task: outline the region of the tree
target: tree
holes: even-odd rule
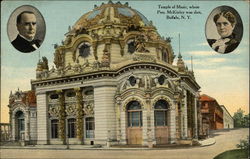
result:
[[[243,149],[247,151],[249,151],[249,137],[248,135],[246,140],[240,140],[240,143],[235,146],[238,148]]]
[[[249,127],[250,122],[249,121],[249,114],[247,115],[245,115],[243,119],[244,123],[243,121],[244,124],[243,127]]]
[[[233,117],[234,121],[234,127],[239,127],[237,128],[242,127],[249,127],[249,113],[248,115],[244,115],[244,112],[241,108],[236,111],[238,112],[235,112]]]

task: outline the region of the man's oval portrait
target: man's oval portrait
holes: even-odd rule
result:
[[[211,48],[217,52],[223,54],[231,53],[232,52],[237,48],[241,41],[243,34],[243,26],[241,18],[237,11],[233,8],[228,6],[221,6],[216,8],[212,11],[207,19],[206,24],[206,35],[207,41]]]
[[[24,5],[15,9],[10,16],[8,22],[7,26],[8,30],[8,36],[11,43],[15,49],[22,53],[30,53],[36,50],[38,50],[42,43],[45,37],[46,28],[44,19],[42,15],[39,11],[39,10],[32,6],[28,5]]]

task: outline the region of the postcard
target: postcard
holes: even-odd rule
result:
[[[245,152],[247,143],[249,147],[249,89],[249,1],[136,1],[83,1],[10,1],[6,0],[1,3],[1,148],[1,158],[127,158],[168,158],[217,159],[227,155],[232,157],[238,153],[247,159]]]

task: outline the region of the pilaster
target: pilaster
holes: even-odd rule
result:
[[[142,124],[143,122],[142,131],[142,145],[143,145],[147,146],[148,144],[148,130],[149,132],[148,123],[149,125],[148,121],[150,121],[150,118],[147,113],[147,109],[143,109],[142,112]]]
[[[116,133],[116,120],[115,107],[115,103],[114,99],[116,91],[116,86],[99,86],[94,88],[94,97],[95,105],[94,109],[95,119],[95,143],[98,144],[102,144],[102,145],[107,143],[107,141],[115,141],[117,140]]]
[[[172,101],[172,105],[170,109],[170,143],[176,143],[176,106],[175,102]]]
[[[44,93],[39,93],[36,95],[37,99],[37,141],[38,139],[37,144],[48,144],[48,113],[47,99],[46,92],[42,92]]]
[[[121,114],[121,118],[120,116],[121,122],[121,142],[120,140],[121,144],[127,144],[127,140],[126,131],[127,124],[126,111],[122,111]]]
[[[119,96],[116,100],[115,108],[116,112],[116,129],[117,139],[119,143],[117,144],[121,144],[122,139],[122,135],[121,122],[121,100]]]
[[[23,140],[28,141],[30,140],[30,117],[29,113],[30,115],[29,110],[25,110],[25,114],[24,112],[25,116],[25,139]]]

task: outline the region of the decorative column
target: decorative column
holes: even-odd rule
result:
[[[187,114],[187,92],[185,89],[184,94],[184,102],[183,115],[183,119],[184,117],[183,122],[184,122],[183,125],[184,125],[183,132],[183,138],[185,138],[185,140],[188,136],[188,129]]]
[[[196,119],[195,114],[195,97],[191,92],[190,96],[191,94],[191,107],[192,121],[192,130],[191,128],[192,132],[192,136],[190,137],[194,138],[195,136],[195,130],[196,132],[195,125],[196,125],[195,122],[195,117]]]
[[[10,140],[13,141],[15,140],[15,130],[12,128],[14,128],[14,124],[12,118],[13,118],[12,115],[12,111],[10,107],[9,108],[9,116],[10,130]]]
[[[65,106],[65,101],[64,92],[61,90],[57,90],[56,92],[58,93],[59,99],[58,97],[59,101],[59,137],[63,143],[64,144],[66,144],[66,139],[65,128],[66,126],[65,123],[66,125],[65,121],[66,117]]]
[[[180,138],[180,133],[181,129],[180,124],[180,115],[179,108],[180,110],[179,105],[179,104],[178,100],[174,102],[175,104],[174,103],[175,107],[175,121],[176,125],[175,123],[176,127],[176,140],[179,140]]]
[[[187,94],[187,109],[188,125],[188,138],[193,138],[193,133],[194,121],[193,123],[194,119],[194,115],[193,106],[193,102],[192,98],[193,98],[191,93],[188,91]]]
[[[195,124],[194,137],[196,139],[198,139],[198,124],[197,111],[197,98],[198,97],[194,96],[194,109],[195,113],[194,111],[194,116],[195,120],[194,118],[195,122],[194,121]]]
[[[170,113],[170,143],[176,143],[176,108],[177,110],[175,101],[170,102],[173,104],[171,104]]]
[[[152,121],[151,116],[151,97],[150,90],[146,90],[146,105],[144,109],[143,110],[143,145],[147,145],[150,148],[154,147],[153,146],[153,138],[152,134],[151,119]]]
[[[75,88],[76,96],[77,112],[76,122],[77,130],[77,138],[78,140],[82,145],[83,141],[83,104],[82,99],[83,101],[82,93],[80,88]]]
[[[116,98],[115,96],[116,101],[115,105],[116,109],[116,124],[117,136],[117,140],[119,143],[117,144],[120,144],[122,139],[122,135],[121,124],[121,107],[120,109],[121,105],[121,99],[120,94],[117,94]]]
[[[175,118],[176,134],[176,139],[179,140],[180,140],[181,136],[181,107],[180,103],[181,105],[182,95],[178,92],[177,91],[174,95],[174,99],[175,111]]]

